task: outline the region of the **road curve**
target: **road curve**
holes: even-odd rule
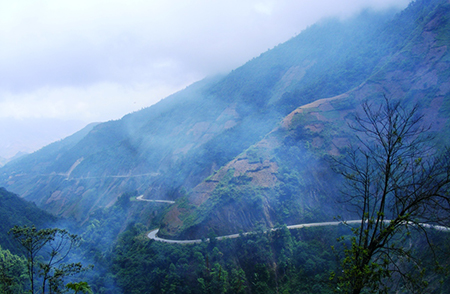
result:
[[[288,229],[298,229],[310,227],[335,226],[341,224],[357,224],[361,222],[361,220],[351,220],[347,221],[336,221],[330,222],[308,223],[287,226]],[[164,239],[157,236],[159,229],[151,230],[147,235],[148,238],[157,241],[166,243],[179,244],[191,244],[200,243],[204,240],[200,239],[186,240],[178,240]],[[440,231],[450,232],[450,228],[442,226],[436,225],[425,224],[421,224],[423,227],[430,228]],[[236,238],[240,236],[240,234],[232,234],[228,235],[216,237],[217,240],[221,240],[227,238]],[[274,231],[280,228],[273,228],[268,231]],[[242,233],[244,236],[253,232]],[[209,238],[206,238],[205,241],[209,241]],[[385,222],[389,222],[389,220],[385,220]]]
[[[341,224],[357,224],[361,222],[361,220],[350,220],[348,221],[335,221],[329,222],[307,223],[287,226],[288,229],[298,229],[310,227],[335,226]],[[179,244],[191,244],[200,243],[204,240],[200,239],[184,240],[178,240],[164,239],[157,236],[159,229],[151,230],[147,235],[148,238],[157,241],[166,243]],[[164,200],[159,200],[143,199],[144,195],[139,195],[141,196],[136,197],[136,200],[149,202],[160,203],[174,204],[176,201]],[[444,226],[425,224],[420,224],[426,228],[431,228],[440,231],[450,232],[450,228]],[[216,237],[217,240],[221,240],[227,238],[236,238],[240,236],[240,234],[232,234],[228,235]],[[274,231],[280,228],[273,228],[268,231]],[[253,232],[246,232],[248,233],[243,233],[243,235],[246,235]],[[390,222],[390,220],[386,220],[383,222]],[[205,241],[209,241],[209,238],[206,238]]]
[[[344,221],[346,222],[340,221],[329,222],[311,223],[307,223],[287,226],[288,229],[297,229],[309,227],[329,226],[343,224],[352,224],[361,222],[359,220]],[[203,239],[185,240],[177,240],[165,239],[157,237],[157,233],[159,232],[159,229],[156,229],[149,232],[147,236],[151,239],[156,241],[168,243],[185,244],[190,244],[201,243]],[[236,238],[240,236],[240,234],[232,234],[228,235],[216,237],[217,240],[221,240],[227,238]],[[274,228],[269,230],[272,231],[278,230],[278,228]],[[244,236],[253,232],[242,233]],[[209,241],[209,238],[206,238],[205,241]]]
[[[135,200],[142,201],[150,202],[161,203],[174,204],[175,202],[176,201],[164,200],[159,200],[143,199],[143,196],[145,195],[141,195],[135,198],[137,199]]]

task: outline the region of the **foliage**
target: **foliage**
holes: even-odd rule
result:
[[[19,293],[23,293],[26,282],[26,260],[18,255],[11,254],[9,250],[3,250],[0,246],[0,292],[8,294]]]
[[[433,147],[427,127],[423,126],[423,116],[419,115],[417,106],[407,110],[400,102],[385,98],[384,103],[377,105],[367,102],[363,104],[363,115],[355,118],[356,124],[352,125],[360,144],[350,149],[347,158],[336,160],[336,169],[346,180],[342,199],[347,206],[359,215],[361,222],[358,228],[354,229],[354,235],[349,246],[345,250],[345,256],[342,261],[342,274],[337,275],[340,289],[354,293],[360,293],[364,288],[377,292],[385,289],[384,282],[397,273],[414,284],[417,290],[427,285],[416,277],[412,280],[410,273],[405,273],[398,261],[399,256],[418,265],[419,261],[414,260],[409,249],[402,241],[404,236],[408,236],[411,230],[418,230],[427,236],[431,224],[446,224],[449,218],[450,200],[448,193],[450,186],[450,160],[448,151],[440,155]]]
[[[66,288],[74,291],[76,293],[74,294],[81,293],[86,293],[91,294],[93,293],[90,287],[87,282],[79,282],[77,283],[68,283],[66,286]]]
[[[281,293],[309,293],[314,290],[320,293],[331,293],[332,289],[328,287],[329,270],[335,267],[334,257],[331,252],[331,244],[341,231],[322,229],[318,228],[290,231],[284,228],[271,232],[260,231],[234,239],[206,242],[189,245],[169,244],[148,240],[143,227],[135,224],[122,234],[114,250],[112,270],[116,275],[123,292],[128,293]]]
[[[120,236],[111,255],[111,269],[117,279],[118,285],[123,293],[335,293],[336,285],[329,280],[330,272],[338,272],[339,266],[331,246],[337,248],[336,239],[343,235],[346,241],[352,237],[352,230],[346,225],[289,230],[285,227],[279,227],[278,230],[267,232],[260,230],[252,234],[242,235],[238,238],[221,240],[213,239],[209,242],[188,245],[170,244],[149,240],[146,235],[147,231],[140,223],[128,227]],[[411,253],[415,259],[434,254],[426,245],[428,240],[413,232],[406,244],[417,250]],[[444,274],[432,275],[425,273],[424,277],[432,286],[429,292],[438,293],[447,293],[450,286]],[[441,235],[432,235],[431,241],[448,246],[448,240]],[[439,258],[448,262],[447,251],[436,252]],[[429,259],[430,265],[434,263]]]
[[[30,226],[34,224],[38,227],[41,227],[56,220],[56,218],[40,209],[33,204],[22,199],[17,195],[8,191],[4,188],[0,188],[0,245],[5,249],[9,250],[15,254],[19,253],[14,241],[8,233],[9,230],[15,225],[21,226],[26,225]]]
[[[67,231],[58,228],[37,230],[34,226],[30,227],[26,226],[20,227],[15,225],[10,231],[21,248],[25,255],[27,263],[27,274],[30,281],[30,293],[46,293],[46,287],[52,293],[59,293],[63,281],[65,277],[77,274],[88,269],[80,263],[65,263],[68,255],[73,248],[78,245],[80,240],[78,236],[71,234]]]

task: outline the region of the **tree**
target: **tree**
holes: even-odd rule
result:
[[[359,227],[353,229],[354,235],[351,241],[351,245],[346,247],[342,265],[342,271],[338,277],[340,288],[351,293],[360,293],[364,287],[377,292],[383,289],[382,282],[388,280],[394,273],[398,273],[403,279],[412,277],[401,268],[399,260],[413,260],[411,253],[400,241],[400,236],[407,236],[411,230],[417,230],[428,238],[429,228],[446,229],[435,225],[447,225],[450,205],[449,187],[450,179],[450,159],[448,149],[440,152],[438,146],[433,145],[429,127],[424,126],[424,117],[420,114],[418,105],[408,109],[399,102],[386,98],[381,105],[365,102],[362,106],[362,115],[356,115],[354,125],[349,125],[356,133],[357,147],[351,147],[347,155],[343,159],[335,158],[336,169],[345,179],[342,201],[362,218]]]
[[[66,286],[67,290],[68,289],[74,290],[75,294],[80,293],[86,293],[91,294],[93,293],[90,287],[87,282],[80,282],[76,283],[68,283]]]
[[[34,226],[30,227],[26,226],[20,227],[15,225],[10,231],[23,250],[27,261],[27,272],[30,283],[30,289],[31,293],[45,293],[46,289],[51,293],[57,293],[61,290],[63,278],[69,276],[79,273],[88,269],[90,267],[85,267],[80,263],[66,263],[69,254],[73,248],[79,244],[80,238],[76,235],[71,234],[67,231],[59,228],[37,230]]]
[[[3,250],[0,245],[0,293],[23,293],[23,287],[26,281],[25,273],[26,271],[26,260],[16,255],[11,254],[9,250]]]

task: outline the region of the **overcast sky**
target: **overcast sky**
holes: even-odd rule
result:
[[[228,71],[243,64],[248,60],[296,35],[308,26],[325,17],[336,16],[344,19],[365,8],[384,9],[392,7],[405,8],[410,0],[230,0],[126,0],[121,1],[109,0],[0,0],[0,124],[0,137],[11,132],[18,121],[24,130],[27,121],[32,121],[37,133],[39,129],[39,121],[54,122],[69,123],[65,134],[55,133],[56,138],[67,135],[88,122],[117,119],[128,113],[151,105],[163,98],[206,76]],[[6,152],[0,143],[0,156],[11,156],[22,147],[16,147]],[[14,138],[7,138],[5,145],[12,146]],[[26,131],[21,132],[15,136],[25,135]],[[28,152],[35,148],[29,145]]]

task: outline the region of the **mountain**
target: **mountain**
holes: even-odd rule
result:
[[[63,120],[51,118],[29,118],[25,119],[5,118],[0,118],[0,136],[2,140],[0,143],[0,156],[6,158],[8,162],[21,155],[35,151],[52,142],[68,135],[84,126],[83,122],[74,120]]]
[[[377,48],[391,41],[393,28],[399,26],[407,37],[391,46],[394,50],[379,60],[367,79],[356,87],[339,95],[323,98],[302,106],[290,113],[260,141],[250,147],[198,185],[167,214],[161,226],[160,235],[184,238],[200,238],[212,230],[219,235],[255,230],[255,223],[267,228],[279,225],[332,220],[335,216],[347,212],[333,200],[338,193],[338,185],[330,168],[329,156],[343,155],[347,146],[352,142],[353,135],[348,126],[353,113],[361,111],[360,106],[364,100],[376,101],[388,97],[401,99],[407,104],[419,103],[425,122],[431,124],[433,133],[448,134],[448,108],[450,101],[450,56],[448,50],[450,42],[448,15],[450,6],[448,2],[433,2],[416,1],[405,10],[387,22],[377,37],[380,44],[371,48]],[[448,144],[448,136],[439,136],[442,144]],[[410,31],[405,31],[405,24],[410,25]],[[359,57],[355,52],[355,60]]]
[[[337,192],[327,159],[329,155],[339,155],[350,140],[346,124],[350,114],[358,109],[360,102],[366,99],[376,100],[385,95],[411,102],[420,102],[428,119],[433,121],[433,131],[448,133],[447,119],[450,100],[449,15],[449,2],[442,0],[417,0],[400,13],[366,11],[347,21],[326,20],[312,26],[285,43],[277,46],[226,75],[202,80],[148,108],[128,115],[119,120],[93,125],[67,138],[8,164],[0,169],[0,184],[53,214],[85,220],[98,207],[111,206],[124,192],[133,192],[151,199],[177,200],[167,211],[161,225],[161,234],[173,237],[203,237],[212,231],[218,234],[252,230],[259,225],[269,227],[279,224],[332,219],[341,208],[332,201]]]
[[[40,209],[33,204],[26,201],[15,194],[10,192],[3,188],[0,188],[0,244],[1,248],[11,250],[9,251],[17,253],[17,248],[12,238],[8,233],[11,228],[15,225],[22,226],[30,226],[34,225],[39,228],[50,225],[56,221],[56,218],[48,213]]]
[[[0,157],[0,167],[5,165],[5,164],[9,162],[17,159],[28,154],[29,153],[23,152],[19,152],[14,156],[12,157],[7,159],[2,157]]]

